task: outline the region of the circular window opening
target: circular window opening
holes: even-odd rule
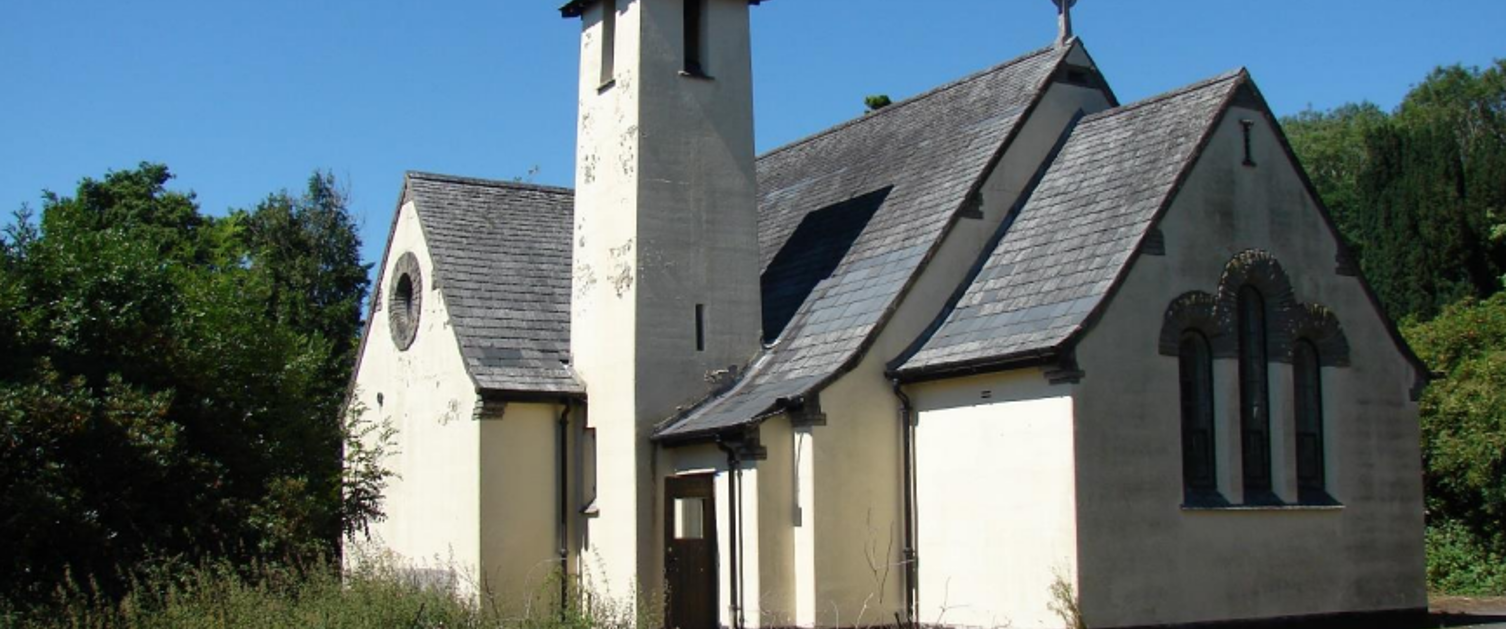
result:
[[[397,313],[403,317],[411,320],[414,314],[413,305],[413,282],[410,275],[405,274],[399,277],[394,295],[396,301]]]
[[[416,336],[422,308],[422,277],[416,256],[411,253],[405,253],[398,261],[394,268],[394,279],[389,291],[390,296],[388,302],[390,328],[394,342],[400,350],[406,350],[411,346]]]

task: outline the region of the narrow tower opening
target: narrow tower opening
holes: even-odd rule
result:
[[[705,0],[684,0],[684,71],[689,75],[705,77],[704,56]]]
[[[705,307],[702,303],[695,306],[695,341],[697,351],[705,351]]]
[[[601,37],[600,82],[603,87],[607,86],[615,79],[616,20],[617,12],[617,0],[602,0],[601,5],[603,13],[601,24],[602,33]]]
[[[1240,121],[1243,133],[1243,137],[1244,159],[1243,164],[1246,166],[1257,166],[1253,158],[1253,142],[1252,135],[1255,124],[1254,120],[1245,119]]]
[[[706,352],[706,304],[696,304],[696,352]]]

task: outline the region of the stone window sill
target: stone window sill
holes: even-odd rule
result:
[[[1336,504],[1294,504],[1272,505],[1238,505],[1216,506],[1192,505],[1184,504],[1179,508],[1184,512],[1314,512],[1341,511],[1345,509],[1345,505],[1334,503]]]

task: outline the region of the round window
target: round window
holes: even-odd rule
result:
[[[422,275],[416,256],[410,252],[402,255],[394,266],[393,277],[386,306],[389,314],[389,325],[393,341],[400,350],[406,350],[411,346],[416,336],[422,308]]]

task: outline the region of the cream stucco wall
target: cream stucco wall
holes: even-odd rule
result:
[[[1422,496],[1417,407],[1408,397],[1416,374],[1393,342],[1356,278],[1336,274],[1337,246],[1265,118],[1257,112],[1236,108],[1229,112],[1160,226],[1166,238],[1166,256],[1139,257],[1106,312],[1079,347],[1078,359],[1087,376],[1076,388],[1081,598],[1089,626],[1108,627],[1425,607]],[[1157,343],[1167,305],[1186,290],[1215,291],[1224,267],[1237,252],[1253,248],[1270,251],[1290,275],[1297,300],[1329,306],[1340,320],[1352,349],[1352,367],[1322,369],[1328,488],[1341,507],[1196,510],[1182,508],[1178,359],[1159,355]],[[1224,496],[1240,502],[1237,368],[1232,358],[1215,360],[1217,463]],[[1295,457],[1290,365],[1270,363],[1274,479],[1279,497],[1295,502]],[[1254,167],[1244,166],[1240,120],[1254,120]]]
[[[919,556],[919,621],[940,626],[979,627],[1060,628],[1063,620],[1051,610],[1051,586],[1057,578],[1074,581],[1077,557],[1073,403],[1069,387],[1050,385],[1038,369],[1011,372],[914,385],[912,395],[918,418],[916,432],[917,531]]]
[[[885,375],[886,363],[904,351],[932,323],[983,252],[989,240],[1077,111],[1095,112],[1107,108],[1107,100],[1099,91],[1054,83],[994,171],[986,177],[983,189],[983,218],[959,220],[859,364],[819,393],[827,424],[808,429],[808,436],[797,442],[800,450],[802,525],[793,535],[796,551],[812,555],[795,557],[796,621],[800,626],[829,626],[892,622],[896,613],[904,615],[904,582],[901,447],[897,399]],[[1086,64],[1087,60],[1079,48],[1072,61]]]
[[[558,597],[553,587],[561,567],[559,562],[557,440],[558,419],[562,408],[559,404],[507,403],[499,413],[483,413],[480,424],[481,558],[483,584],[503,608],[522,613],[526,604],[533,610],[549,608]]]
[[[560,406],[552,403],[511,403],[498,415],[499,405],[487,404],[487,414],[478,413],[476,391],[461,359],[459,348],[414,207],[411,203],[402,205],[384,264],[384,281],[393,282],[392,265],[405,253],[415,253],[423,276],[422,315],[414,343],[404,352],[392,342],[386,306],[374,314],[356,378],[356,397],[369,413],[395,428],[395,446],[384,465],[397,474],[389,482],[384,505],[387,518],[373,526],[371,540],[353,539],[353,559],[380,554],[428,582],[452,584],[464,595],[488,595],[502,607],[520,607],[539,595],[557,567],[555,429]]]
[[[595,427],[599,515],[587,524],[602,587],[618,592],[658,590],[662,574],[662,544],[654,524],[657,485],[649,436],[653,425],[709,394],[708,373],[743,366],[759,350],[760,320],[748,3],[737,0],[712,0],[707,3],[704,65],[708,78],[684,75],[682,3],[665,0],[617,1],[614,80],[601,83],[602,3],[592,3],[583,21],[578,139],[572,314],[572,354],[576,371],[586,386]],[[704,349],[696,348],[696,306],[704,307]]]
[[[390,284],[394,278],[392,268],[403,254],[411,251],[418,259],[423,279],[422,308],[417,336],[408,350],[400,352],[391,337],[386,303],[373,316],[356,377],[356,396],[369,415],[389,423],[396,431],[396,447],[385,463],[397,475],[390,480],[385,499],[386,519],[373,525],[370,543],[355,539],[357,545],[389,554],[412,569],[424,571],[425,579],[455,582],[464,592],[478,592],[480,552],[480,425],[472,419],[477,397],[464,367],[447,309],[434,280],[433,264],[412,203],[401,206],[381,276]],[[391,286],[381,286],[381,296],[390,295]]]

